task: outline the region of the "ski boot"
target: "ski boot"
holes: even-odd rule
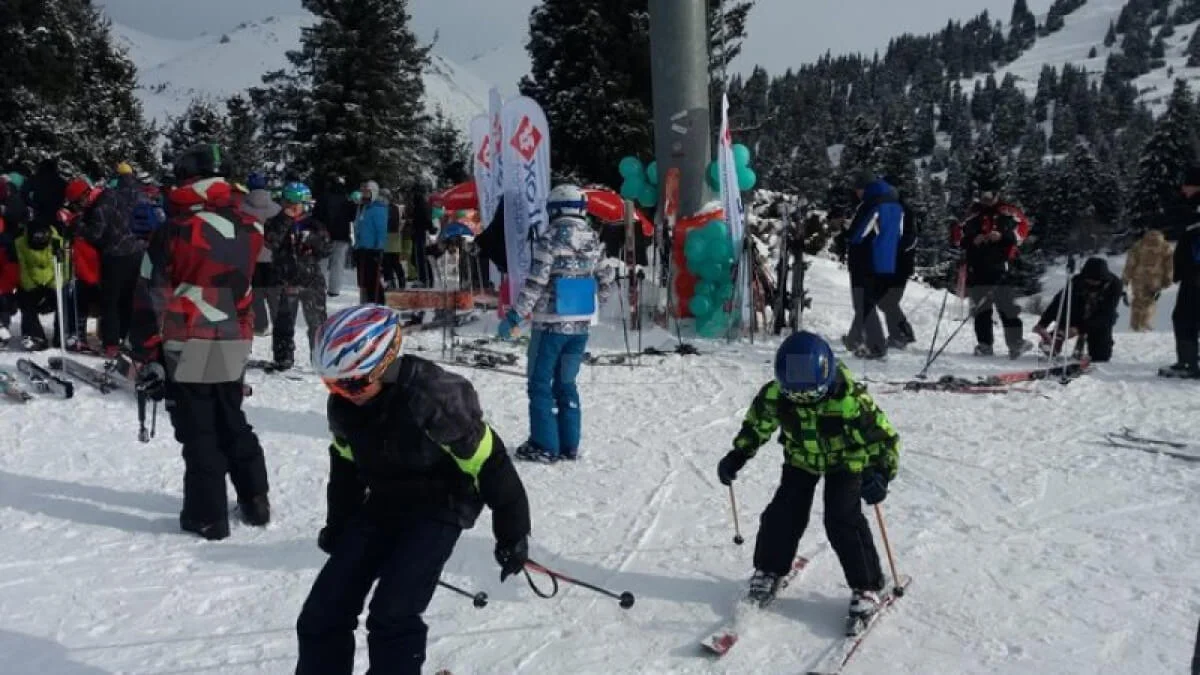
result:
[[[514,455],[518,459],[526,461],[548,464],[554,464],[560,459],[559,455],[553,454],[537,446],[530,441],[526,441],[514,451]]]
[[[984,357],[993,356],[994,354],[993,346],[990,344],[979,343],[975,348],[973,352],[975,356]]]
[[[0,325],[0,349],[5,349],[12,338],[12,333],[8,326]]]
[[[887,345],[890,350],[905,350],[910,343],[911,342],[899,336],[890,336],[887,341]]]
[[[44,338],[40,338],[33,336],[22,336],[21,341],[21,346],[26,351],[35,352],[44,351],[50,348],[49,347],[48,343]]]
[[[266,494],[256,496],[247,501],[238,501],[240,517],[247,524],[252,526],[261,527],[266,526],[270,521],[270,505]]]
[[[560,451],[559,459],[563,461],[574,461],[578,459],[579,454],[579,450],[577,449],[564,449]]]
[[[853,352],[855,357],[866,360],[886,360],[887,351],[875,350],[865,345],[859,345]]]
[[[228,521],[209,523],[203,523],[180,515],[180,526],[183,531],[193,533],[198,535],[209,541],[218,541],[227,538],[230,533]]]
[[[761,570],[756,570],[749,582],[749,587],[746,597],[746,601],[763,608],[772,603],[781,587],[781,576]]]
[[[1009,345],[1009,358],[1015,360],[1019,358],[1024,354],[1032,350],[1034,346],[1032,342],[1028,340],[1022,340],[1018,345]]]
[[[849,607],[846,628],[846,636],[853,636],[858,635],[866,629],[880,609],[882,605],[879,593],[871,590],[857,590],[853,591]]]
[[[1158,372],[1158,376],[1166,378],[1177,379],[1200,379],[1200,367],[1190,364],[1180,362],[1166,367],[1160,368]]]

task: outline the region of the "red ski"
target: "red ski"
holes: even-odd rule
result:
[[[734,619],[727,625],[714,632],[701,642],[701,646],[709,652],[719,657],[725,655],[737,642],[739,638],[739,619],[748,611],[753,611],[759,609],[759,607],[743,599],[738,604]],[[782,591],[799,577],[810,564],[810,558],[803,556],[798,556],[794,561],[791,569],[784,578],[778,590]]]
[[[840,675],[884,613],[890,609],[897,599],[903,596],[905,591],[912,582],[911,577],[901,575],[899,586],[892,586],[883,598],[880,607],[865,625],[858,627],[856,633],[848,636],[831,647],[818,661],[820,665],[807,671],[807,675]]]

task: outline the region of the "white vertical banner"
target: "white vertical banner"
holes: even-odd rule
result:
[[[729,102],[727,94],[723,94],[722,99],[720,133],[718,149],[721,201],[733,246],[736,261],[735,302],[740,304],[740,322],[742,326],[749,326],[751,317],[749,285],[751,261],[747,259],[743,251],[744,241],[744,225],[745,213],[740,191],[729,120]]]
[[[494,87],[489,92],[488,131],[487,135],[489,147],[487,155],[490,163],[489,184],[486,188],[477,183],[477,189],[480,196],[480,203],[482,222],[490,225],[501,202],[505,188],[503,143],[502,100],[499,90]]]
[[[478,198],[478,206],[480,210],[481,221],[485,227],[487,222],[485,205],[488,197],[487,191],[491,186],[492,161],[490,155],[490,119],[485,115],[480,115],[470,120],[469,131],[472,154],[472,173]]]
[[[518,297],[531,266],[533,241],[547,225],[546,204],[550,189],[550,132],[545,114],[535,101],[527,97],[518,97],[505,103],[502,109],[505,223],[506,252],[510,293],[513,301]]]

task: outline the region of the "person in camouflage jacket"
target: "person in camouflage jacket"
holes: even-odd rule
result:
[[[785,461],[778,490],[762,515],[754,555],[755,576],[751,581],[750,599],[760,602],[769,601],[793,563],[801,537],[806,529],[817,483],[824,477],[824,523],[827,537],[841,562],[848,586],[855,592],[850,613],[876,604],[885,582],[869,526],[859,506],[860,499],[874,505],[886,498],[887,486],[897,476],[900,441],[896,431],[862,384],[856,382],[847,366],[835,357],[824,339],[806,331],[792,334],[780,347],[776,359],[776,378],[760,388],[729,451],[718,465],[718,478],[728,486],[748,461],[779,431]],[[793,358],[819,374],[797,386]]]
[[[282,211],[266,223],[265,234],[266,245],[272,252],[274,278],[280,290],[276,316],[272,317],[273,356],[276,366],[282,369],[290,368],[294,361],[295,344],[294,338],[297,315],[302,310],[305,319],[308,341],[311,347],[316,330],[327,319],[326,300],[326,282],[323,261],[332,254],[332,241],[326,227],[308,213],[313,197],[308,187],[300,183],[291,183],[284,188],[281,201]]]
[[[1131,309],[1130,325],[1132,330],[1142,332],[1151,330],[1157,301],[1161,292],[1173,285],[1172,272],[1172,262],[1173,250],[1161,230],[1149,230],[1129,251],[1122,275],[1122,281],[1131,291],[1130,305]]]

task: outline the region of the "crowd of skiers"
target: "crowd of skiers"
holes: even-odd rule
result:
[[[1077,337],[1074,353],[1100,363],[1111,359],[1114,344],[1113,333],[1121,301],[1131,306],[1131,329],[1149,331],[1160,293],[1177,281],[1181,285],[1173,318],[1178,362],[1159,373],[1171,377],[1200,377],[1196,346],[1200,316],[1200,165],[1189,168],[1181,187],[1189,209],[1174,222],[1163,223],[1162,229],[1149,229],[1129,253],[1121,278],[1111,272],[1104,257],[1089,258],[1063,291],[1056,294],[1033,328],[1046,352],[1057,355],[1067,340]],[[848,217],[838,217],[843,227],[835,243],[849,270],[855,319],[842,341],[845,347],[862,359],[883,359],[889,349],[903,349],[917,339],[899,304],[913,270],[920,215],[908,205],[890,180],[863,171],[855,176],[852,187],[859,204]],[[994,355],[994,316],[998,312],[1008,356],[1016,358],[1034,347],[1025,337],[1011,268],[1031,230],[1030,220],[1019,207],[1002,199],[999,175],[977,179],[978,194],[962,221],[951,227],[950,244],[961,252],[957,293],[969,299],[978,356]],[[1173,250],[1163,231],[1178,242]]]

